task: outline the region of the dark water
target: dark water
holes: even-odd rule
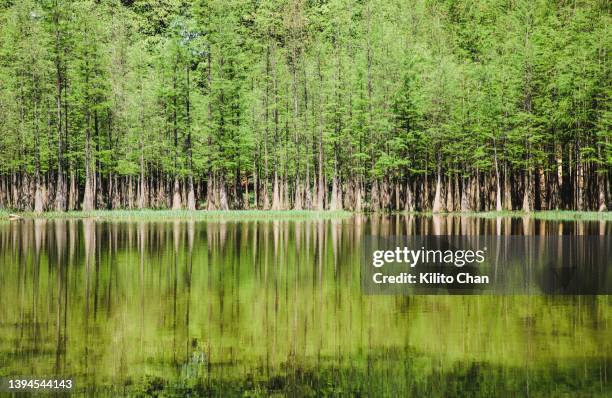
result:
[[[294,396],[571,397],[611,396],[612,392],[612,302],[608,296],[368,296],[361,293],[359,272],[362,240],[365,234],[399,235],[406,234],[612,234],[612,222],[555,222],[526,219],[428,218],[393,216],[389,217],[355,217],[337,220],[237,222],[107,222],[87,220],[42,220],[0,224],[0,376],[66,376],[75,379],[76,393],[83,396]]]

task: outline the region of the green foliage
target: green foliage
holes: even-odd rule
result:
[[[83,178],[85,170],[86,132],[91,132],[92,166],[104,177],[142,174],[205,178],[211,173],[231,181],[254,173],[267,180],[274,170],[286,179],[312,177],[320,167],[328,180],[335,176],[365,180],[387,177],[404,181],[439,169],[448,174],[494,171],[494,156],[512,171],[551,169],[555,155],[592,166],[596,173],[606,174],[612,164],[609,58],[610,46],[610,8],[597,0],[571,4],[524,0],[510,3],[499,0],[395,3],[387,0],[306,2],[301,0],[251,2],[238,0],[26,1],[5,3],[0,9],[0,172],[52,173],[60,163]]]

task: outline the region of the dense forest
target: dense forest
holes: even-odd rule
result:
[[[0,0],[0,208],[36,211],[135,208],[238,209],[422,210],[451,211],[568,209],[605,211],[610,206],[612,169],[612,117],[610,99],[611,3],[605,0],[445,0],[197,0]]]

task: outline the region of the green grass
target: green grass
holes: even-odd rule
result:
[[[516,218],[529,217],[534,219],[554,221],[598,221],[603,220],[608,221],[612,221],[612,212],[580,211],[562,211],[552,210],[550,211],[537,211],[528,213],[520,211],[503,211],[499,212],[495,211],[485,212],[476,212],[462,213],[465,215],[473,217],[489,218],[506,217]]]
[[[4,210],[0,210],[0,220],[8,220],[10,214],[16,214],[26,219],[32,219],[36,218],[47,219],[77,219],[90,218],[107,220],[124,219],[155,220],[184,219],[209,220],[228,220],[232,221],[249,220],[286,219],[323,219],[347,217],[351,215],[351,212],[339,211],[299,211],[295,210],[283,211],[245,210],[213,211],[207,211],[199,210],[195,211],[183,210],[98,210],[85,212],[81,211],[55,212],[46,212],[39,214],[32,212],[11,212]]]
[[[244,210],[214,211],[164,210],[152,210],[98,210],[86,212],[80,211],[58,212],[45,212],[41,214],[30,212],[12,212],[5,210],[0,210],[0,221],[9,219],[9,214],[17,214],[26,219],[42,218],[47,219],[62,219],[66,218],[79,219],[85,218],[106,219],[118,219],[162,220],[177,219],[215,220],[258,220],[281,219],[324,219],[348,217],[353,213],[346,211],[330,211],[288,210],[284,211]],[[527,213],[520,211],[487,211],[489,212],[440,213],[443,217],[448,215],[487,218],[508,217],[515,218],[530,217],[534,219],[555,221],[612,221],[612,212],[576,211],[538,211]],[[417,216],[433,216],[432,212],[399,213],[402,214],[413,214]]]
[[[465,212],[452,212],[434,213],[430,211],[422,212],[395,212],[391,214],[423,216],[429,217],[434,215],[447,216],[458,216],[482,218],[494,218],[503,217],[518,218],[529,217],[533,219],[556,221],[612,221],[612,212],[580,211],[558,210],[553,210],[549,211],[536,211],[527,213],[522,211],[499,211]]]

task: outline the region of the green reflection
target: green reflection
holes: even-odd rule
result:
[[[612,348],[610,336],[611,304],[608,296],[576,297],[508,296],[362,296],[359,273],[363,234],[610,234],[610,223],[440,217],[426,218],[399,215],[348,218],[333,220],[214,222],[191,221],[149,222],[98,222],[90,220],[36,220],[0,225],[0,376],[72,376],[82,396],[269,396],[483,396],[610,396]]]

